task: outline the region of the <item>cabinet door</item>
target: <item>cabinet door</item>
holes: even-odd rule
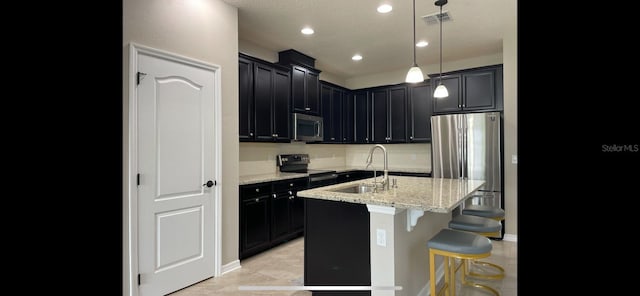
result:
[[[370,105],[367,91],[360,91],[354,93],[353,98],[354,96],[354,143],[369,143],[370,135]]]
[[[255,124],[255,138],[259,141],[273,141],[272,119],[273,113],[272,107],[273,85],[272,78],[274,70],[270,67],[259,63],[254,63],[254,88]]]
[[[284,142],[290,142],[290,124],[291,118],[289,106],[290,106],[290,80],[289,73],[287,72],[276,70],[274,73],[274,85],[272,114],[273,124],[273,133],[277,141]]]
[[[402,86],[400,87],[393,87],[389,89],[388,104],[389,113],[388,128],[389,132],[388,141],[395,142],[407,142],[407,122],[406,117],[408,102],[406,87]]]
[[[295,191],[290,197],[290,232],[298,232],[303,231],[304,223],[304,198],[298,197]]]
[[[268,195],[263,195],[254,198],[242,201],[241,206],[241,236],[241,249],[244,253],[248,253],[254,250],[263,248],[269,244],[270,234],[269,228]]]
[[[306,69],[298,66],[293,66],[291,74],[291,96],[292,104],[294,112],[305,112],[305,83]]]
[[[496,105],[495,78],[495,69],[489,69],[491,70],[477,71],[463,74],[463,96],[464,100],[461,107],[466,110],[482,110],[495,109]]]
[[[379,89],[371,92],[372,96],[372,133],[373,137],[372,141],[375,143],[386,143],[388,138],[387,123],[387,116],[388,112],[387,107],[387,89]]]
[[[409,105],[408,118],[409,142],[429,142],[431,139],[431,125],[430,118],[432,114],[432,93],[430,84],[426,83],[425,84],[413,86],[409,86]]]
[[[342,99],[343,91],[338,89],[334,88],[332,92],[331,101],[331,142],[335,142],[339,143],[342,142]]]
[[[305,111],[309,114],[320,115],[320,109],[319,86],[319,74],[312,71],[307,71],[305,76],[306,88],[306,100]]]
[[[342,107],[343,105],[342,114],[342,143],[354,143],[354,100],[352,95],[347,91],[342,92]]]
[[[329,86],[321,83],[320,89],[320,93],[322,104],[323,129],[323,138],[324,136],[323,142],[332,142],[331,138],[333,138],[331,125],[332,121],[332,114],[331,101],[333,88]]]
[[[239,137],[240,141],[253,139],[254,120],[253,111],[254,113],[253,102],[253,64],[249,59],[239,58],[239,133]]]
[[[281,238],[285,236],[289,233],[289,223],[290,219],[289,212],[290,212],[289,205],[289,194],[285,193],[281,193],[275,194],[273,192],[271,202],[271,243],[277,242]]]
[[[448,89],[449,96],[445,98],[433,98],[433,109],[434,113],[453,112],[461,110],[461,80],[460,75],[456,74],[457,75],[447,75],[442,77],[442,84]],[[432,88],[434,92],[440,80],[439,76],[434,78],[430,80],[432,81]]]

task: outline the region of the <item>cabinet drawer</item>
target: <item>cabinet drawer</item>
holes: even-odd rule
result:
[[[245,200],[257,197],[258,196],[267,195],[271,193],[271,184],[269,183],[265,183],[267,184],[251,185],[241,186],[240,191],[240,195],[242,200]]]
[[[299,178],[297,179],[292,179],[274,182],[273,184],[273,188],[274,192],[279,192],[291,190],[299,190],[307,187],[308,178]]]

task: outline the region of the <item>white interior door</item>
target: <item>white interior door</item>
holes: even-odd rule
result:
[[[138,268],[140,275],[139,296],[164,295],[210,277],[214,276],[214,187],[205,186],[208,180],[215,181],[214,144],[214,97],[215,75],[213,71],[166,58],[140,53],[138,57],[138,83],[137,87],[138,109],[138,169],[139,175],[138,198]]]

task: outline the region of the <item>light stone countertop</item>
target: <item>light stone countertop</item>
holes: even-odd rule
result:
[[[460,204],[482,185],[486,182],[483,180],[469,180],[438,178],[410,177],[399,176],[390,176],[389,181],[392,185],[392,179],[397,179],[397,188],[391,188],[387,191],[383,191],[376,193],[349,193],[335,192],[330,190],[345,188],[363,183],[373,183],[373,178],[354,181],[311,189],[297,192],[299,197],[312,198],[336,201],[341,201],[353,203],[385,206],[403,209],[411,209],[442,213],[449,213]]]
[[[308,177],[308,173],[283,173],[277,172],[275,173],[262,174],[248,175],[243,175],[239,176],[239,185],[244,185],[275,181],[298,178],[303,177]],[[352,166],[346,166],[342,167],[314,168],[309,168],[312,169],[335,170],[338,173],[350,171],[361,170],[365,170],[364,166],[360,167]],[[389,169],[389,171],[398,172],[423,173],[430,173],[432,172],[425,169],[409,168],[407,169]],[[371,167],[365,171],[374,171]],[[376,171],[382,171],[380,170],[376,169]]]
[[[266,182],[276,181],[288,179],[300,178],[304,177],[308,177],[308,173],[285,173],[275,172],[277,173],[264,174],[248,175],[244,175],[239,177],[239,185],[243,185],[259,183]]]

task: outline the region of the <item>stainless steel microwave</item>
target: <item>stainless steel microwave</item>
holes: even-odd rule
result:
[[[293,141],[317,142],[323,141],[323,118],[318,116],[314,116],[300,113],[292,113],[293,121]]]

